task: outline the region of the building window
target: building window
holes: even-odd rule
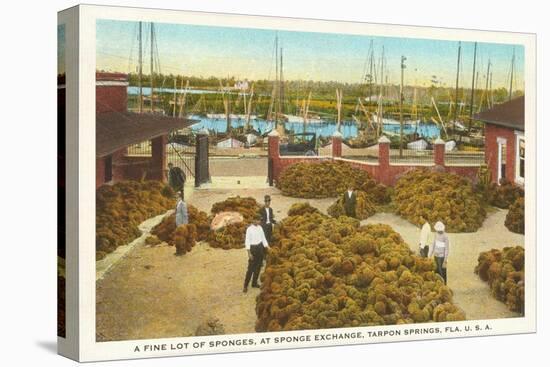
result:
[[[517,141],[517,154],[516,177],[516,182],[521,183],[523,184],[525,177],[525,140],[524,136],[518,136]]]

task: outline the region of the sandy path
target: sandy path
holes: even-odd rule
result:
[[[218,317],[228,333],[254,332],[255,317],[255,300],[258,290],[251,288],[245,296],[242,292],[242,283],[246,266],[247,257],[244,250],[226,250],[214,249],[205,244],[198,244],[191,252],[181,257],[174,256],[174,248],[166,245],[154,247],[137,246],[107,273],[103,279],[97,282],[97,326],[98,340],[118,340],[169,337],[193,335],[197,326],[210,317]],[[506,211],[499,210],[490,214],[481,229],[477,233],[459,234],[450,234],[451,248],[448,271],[449,285],[455,293],[455,302],[465,310],[468,319],[488,319],[518,316],[492,297],[487,284],[481,281],[473,271],[480,251],[514,245],[523,245],[524,236],[512,233],[503,226]],[[282,196],[278,190],[274,188],[211,190],[195,190],[188,201],[202,210],[209,211],[212,204],[233,195],[252,196],[262,203],[264,194],[271,194],[276,219],[283,219],[292,203],[306,201]],[[391,225],[415,251],[420,229],[404,220],[390,213],[379,213],[362,223],[383,223]],[[325,213],[334,198],[308,201]]]
[[[465,312],[468,319],[488,319],[512,317],[518,317],[517,313],[508,310],[505,304],[492,297],[488,284],[482,281],[474,272],[479,253],[494,248],[500,249],[507,246],[524,245],[524,236],[509,231],[504,225],[505,218],[507,211],[498,209],[488,215],[481,229],[474,233],[453,233],[449,234],[451,245],[447,272],[448,284],[454,293],[454,300]],[[418,253],[417,245],[420,233],[420,229],[396,215],[387,213],[378,213],[362,223],[380,223],[389,224],[396,231],[400,233],[403,238],[410,246],[412,250]]]
[[[243,251],[214,249],[203,243],[196,245],[192,252],[180,257],[174,256],[174,248],[167,245],[155,247],[138,247],[100,281],[97,284],[97,331],[99,340],[118,340],[173,337],[193,335],[198,325],[211,317],[218,317],[224,326],[227,333],[254,332],[255,314],[255,297],[258,291],[252,288],[246,296],[242,292],[243,271],[246,265],[246,255]]]
[[[96,284],[97,317],[96,322],[97,333],[99,341],[173,337],[193,335],[198,325],[211,317],[218,317],[228,333],[239,333],[254,332],[256,317],[255,308],[258,289],[250,288],[246,295],[241,292],[247,261],[247,256],[245,250],[229,250],[215,249],[201,243],[194,247],[192,251],[181,257],[174,256],[174,248],[166,245],[154,247],[136,246],[100,280]],[[276,218],[281,219],[292,204],[304,200],[284,197],[275,188],[259,189],[221,190],[195,190],[188,202],[202,210],[209,211],[213,203],[223,200],[232,195],[251,196],[262,202],[265,194],[271,194]],[[316,200],[315,205],[325,211],[334,199]]]

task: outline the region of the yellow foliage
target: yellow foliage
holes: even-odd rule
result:
[[[294,330],[396,324],[437,321],[434,315],[435,307],[446,303],[444,316],[439,315],[440,321],[448,321],[452,318],[463,319],[463,313],[452,302],[452,293],[439,276],[435,275],[433,261],[417,257],[399,235],[386,225],[370,225],[360,226],[358,221],[346,217],[332,218],[317,212],[306,212],[302,215],[289,216],[280,222],[277,235],[267,260],[267,266],[262,276],[262,288],[257,300],[257,314],[256,331]]]

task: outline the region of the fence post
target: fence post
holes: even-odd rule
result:
[[[279,167],[279,159],[280,155],[279,148],[280,138],[279,134],[275,128],[268,135],[268,175],[269,185],[273,187],[273,181],[277,181],[279,173],[278,171]]]
[[[167,159],[166,152],[166,146],[168,139],[167,135],[163,135],[156,138],[152,139],[151,144],[152,151],[151,164],[151,179],[158,180],[164,182],[166,179],[165,175],[166,159]]]
[[[378,177],[379,183],[386,185],[391,185],[390,160],[390,140],[383,134],[378,141],[379,151],[378,164],[379,162],[378,173]]]
[[[335,131],[332,136],[332,157],[335,158],[340,158],[342,155],[342,142],[343,136],[339,131]]]
[[[445,141],[440,138],[439,138],[435,140],[434,145],[434,164],[437,166],[445,166]]]

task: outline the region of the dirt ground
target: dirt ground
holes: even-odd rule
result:
[[[209,163],[210,176],[267,176],[267,157],[251,157],[233,158],[211,157]]]
[[[198,325],[212,317],[218,318],[224,326],[226,333],[254,332],[255,319],[255,299],[259,291],[251,287],[246,295],[242,293],[242,285],[248,256],[244,250],[224,250],[211,248],[206,244],[198,244],[192,251],[181,257],[174,256],[174,248],[166,245],[154,247],[137,246],[96,283],[97,313],[97,335],[99,341],[170,337],[193,335]],[[473,271],[480,251],[514,245],[523,245],[524,237],[510,232],[503,226],[506,211],[498,210],[490,213],[482,228],[476,233],[450,234],[451,247],[448,268],[449,285],[454,292],[455,301],[466,313],[468,319],[487,319],[519,316],[507,309],[505,305],[492,297],[488,286],[477,277]],[[236,189],[195,190],[188,199],[189,203],[205,211],[209,211],[212,204],[233,195],[252,196],[262,203],[264,194],[270,194],[276,219],[282,219],[293,203],[308,200],[283,197],[276,188]],[[391,225],[415,251],[420,229],[404,220],[390,213],[379,213],[362,223],[383,223]],[[334,198],[308,201],[325,213]]]
[[[468,319],[488,319],[514,317],[520,316],[518,314],[509,310],[505,304],[493,298],[486,282],[481,281],[474,271],[479,253],[494,248],[502,248],[507,246],[524,245],[524,236],[509,231],[504,225],[507,210],[498,209],[489,214],[482,227],[476,233],[449,233],[450,247],[447,274],[448,284],[454,293],[454,300],[465,312]],[[377,213],[362,223],[383,223],[392,226],[395,231],[399,232],[411,249],[418,254],[418,244],[420,229],[407,221],[393,214],[387,213]]]

